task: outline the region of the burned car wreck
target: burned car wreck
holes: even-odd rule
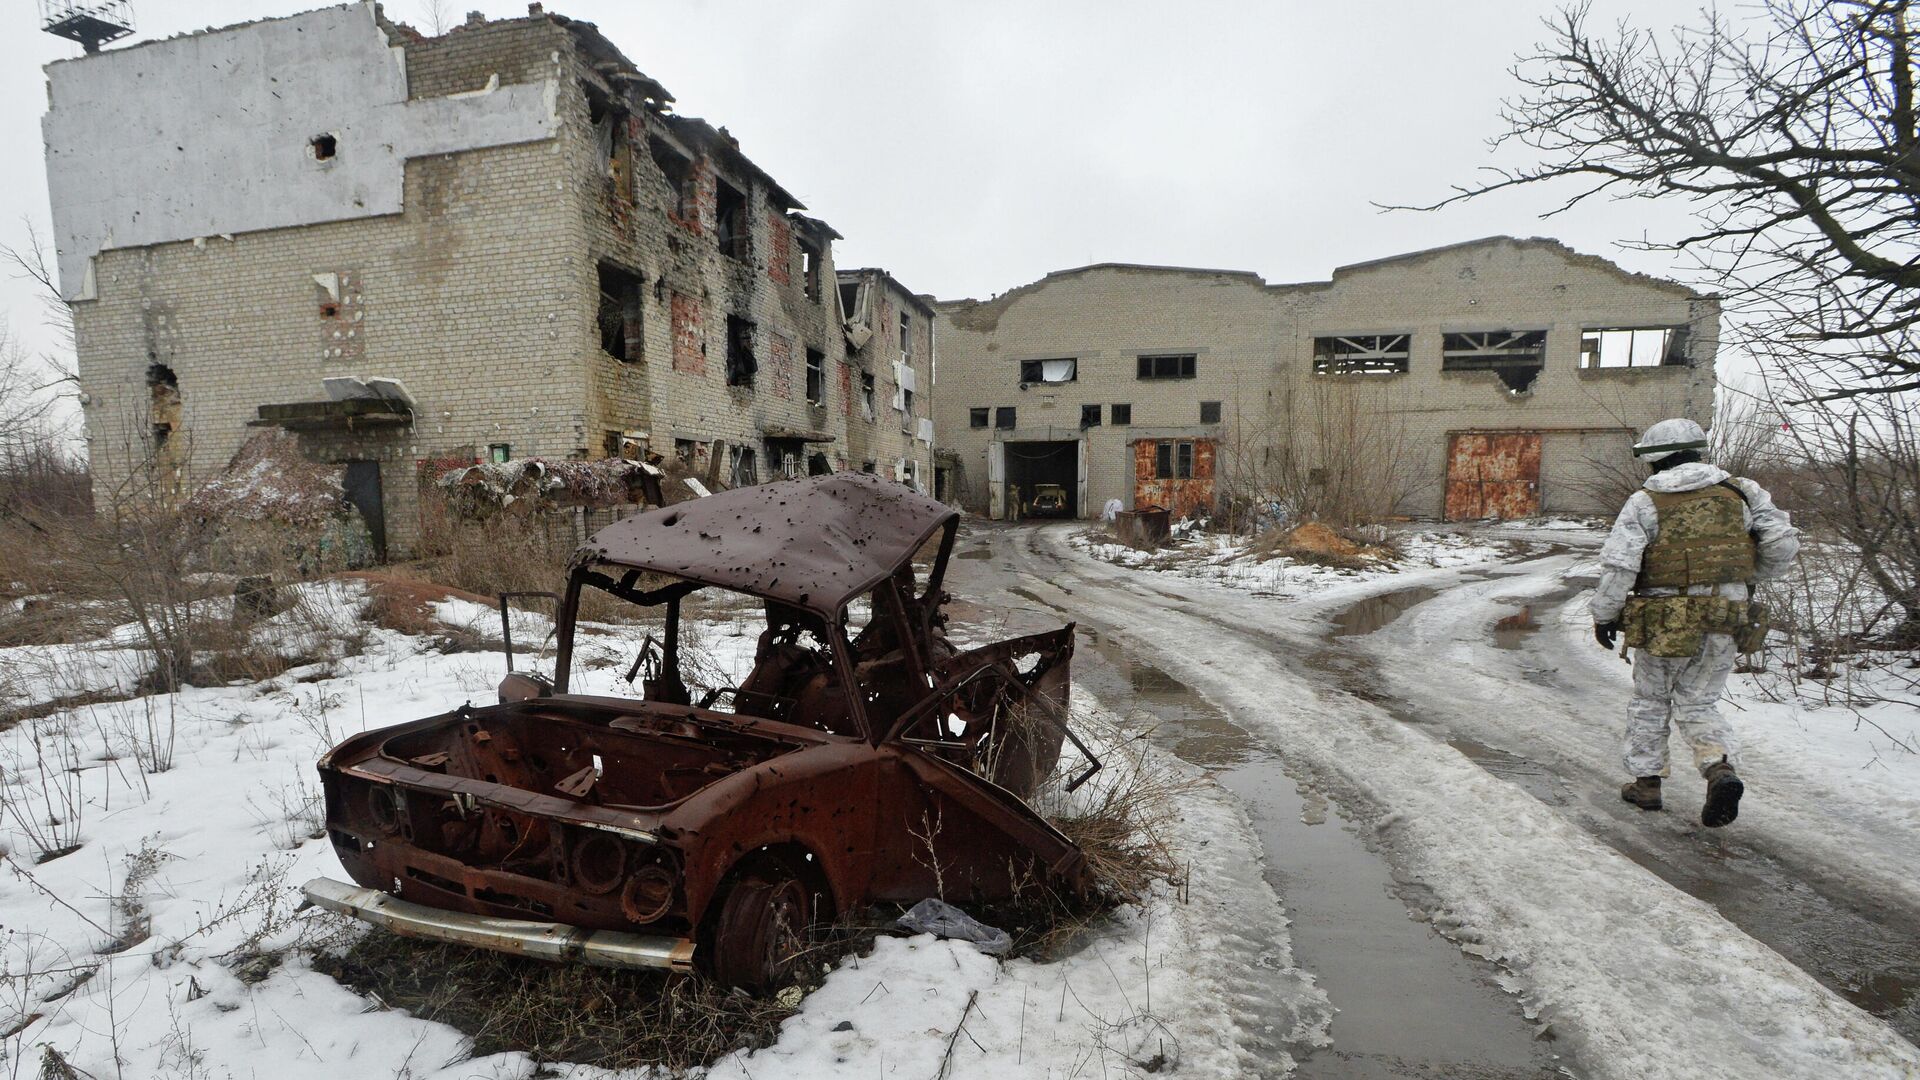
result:
[[[354,885],[320,877],[305,887],[310,901],[404,934],[603,965],[699,971],[755,990],[783,982],[811,927],[878,903],[1003,901],[1034,887],[1075,894],[1088,886],[1083,854],[1024,801],[1056,770],[1065,738],[1072,626],[960,652],[946,641],[942,585],[959,519],[949,507],[869,475],[842,473],[743,488],[640,514],[599,530],[575,555],[558,609],[553,677],[508,673],[499,701],[348,738],[320,759],[328,836]],[[707,588],[753,597],[766,613],[751,672],[735,687],[690,686],[681,672],[682,602]],[[662,638],[647,636],[625,677],[644,691],[638,699],[571,693],[577,622],[587,589],[665,613]],[[932,548],[931,563],[916,568],[915,553]]]

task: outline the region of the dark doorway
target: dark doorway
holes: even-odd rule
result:
[[[1078,442],[1074,440],[1040,442],[1009,442],[1004,445],[1005,473],[1010,503],[1017,500],[1021,517],[1078,517]]]
[[[378,461],[348,461],[345,466],[344,486],[345,498],[359,513],[369,532],[372,546],[376,558],[384,562],[387,555],[381,481]]]

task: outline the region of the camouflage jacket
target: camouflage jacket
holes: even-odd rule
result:
[[[1658,534],[1658,515],[1648,491],[1677,492],[1701,489],[1730,479],[1744,496],[1746,525],[1757,538],[1756,581],[1781,577],[1792,567],[1799,549],[1798,531],[1792,526],[1789,515],[1775,506],[1768,492],[1752,480],[1731,477],[1725,470],[1706,463],[1688,463],[1654,474],[1626,501],[1601,552],[1601,577],[1588,607],[1596,623],[1617,621],[1640,570],[1643,552]],[[1734,582],[1720,585],[1693,586],[1686,590],[1689,595],[1717,595],[1733,600],[1748,600],[1748,582]],[[1675,595],[1675,589],[1648,589],[1649,595]]]

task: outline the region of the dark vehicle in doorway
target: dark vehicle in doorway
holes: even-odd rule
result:
[[[1069,507],[1064,486],[1051,484],[1040,484],[1035,487],[1033,496],[1029,502],[1026,517],[1063,517],[1068,515]]]
[[[811,927],[879,902],[911,903],[936,894],[958,903],[997,901],[1034,882],[1072,893],[1088,887],[1084,854],[1024,801],[1055,771],[1065,738],[1072,626],[961,651],[946,640],[942,585],[959,519],[949,507],[868,474],[838,473],[737,489],[637,515],[602,529],[577,551],[558,607],[554,676],[509,672],[498,701],[351,737],[320,759],[328,836],[353,885],[322,877],[305,886],[311,901],[403,934],[612,966],[694,969],[731,984],[759,990],[784,983]],[[690,686],[681,665],[682,604],[704,588],[748,595],[764,609],[752,672],[737,686]],[[572,692],[577,620],[587,589],[665,613],[660,640],[648,635],[625,676],[644,690],[637,699]]]

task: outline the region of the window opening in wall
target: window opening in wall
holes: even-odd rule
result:
[[[876,470],[876,463],[872,461],[866,461],[862,463],[861,472],[867,474],[873,474]]]
[[[862,373],[860,388],[860,402],[861,414],[865,420],[870,421],[875,420],[875,377],[870,373]]]
[[[671,213],[686,216],[691,203],[689,188],[689,181],[692,174],[692,160],[663,139],[651,136],[648,141],[650,155],[665,178],[671,191],[671,204],[666,209]]]
[[[1170,379],[1193,378],[1196,372],[1196,354],[1165,354],[1161,355],[1142,355],[1137,358],[1137,379]]]
[[[1598,369],[1686,365],[1688,361],[1686,354],[1687,334],[1685,327],[1657,327],[1653,328],[1587,328],[1582,331],[1580,365],[1584,369]]]
[[[512,459],[510,443],[494,443],[488,445],[488,461],[495,463],[504,463]]]
[[[685,465],[691,466],[695,464],[699,445],[696,440],[680,438],[675,438],[674,443],[675,458]]]
[[[902,311],[899,316],[899,350],[904,355],[911,355],[911,321],[908,312]]]
[[[747,199],[744,193],[723,179],[716,178],[716,238],[719,249],[725,254],[737,260],[746,261],[751,258],[750,233],[747,218]]]
[[[1082,404],[1080,418],[1080,426],[1082,429],[1101,425],[1101,406],[1097,404]]]
[[[641,282],[639,278],[611,265],[603,263],[598,266],[599,296],[597,322],[602,350],[613,359],[624,361],[640,360],[642,356],[643,316]]]
[[[165,448],[182,423],[182,400],[175,372],[168,365],[153,363],[147,368],[146,383],[150,392],[149,421],[153,447],[156,451]]]
[[[913,427],[914,409],[914,390],[902,388],[901,394],[902,402],[900,411],[901,417],[902,430],[911,431]]]
[[[985,407],[969,408],[969,428],[983,429],[989,426],[990,420],[990,409]]]
[[[822,283],[822,252],[818,247],[809,241],[802,239],[799,244],[801,256],[803,289],[807,298],[817,304],[821,302],[823,296]]]
[[[821,406],[826,402],[825,356],[821,351],[807,347],[805,351],[806,363],[806,399],[810,405]]]
[[[727,319],[727,385],[752,387],[757,369],[757,361],[753,351],[753,339],[754,323],[736,316],[729,315]]]
[[[735,445],[730,448],[729,487],[741,487],[758,483],[755,459],[755,451],[750,447]]]
[[[1372,335],[1318,336],[1313,339],[1313,369],[1316,374],[1339,375],[1402,374],[1409,370],[1410,334],[1374,334]]]
[[[814,452],[808,457],[808,475],[825,475],[832,471],[830,462],[826,454],[822,452]]]
[[[860,283],[856,281],[843,282],[838,285],[838,291],[842,322],[848,322],[855,320],[859,311],[859,297]]]
[[[1164,440],[1155,444],[1155,479],[1191,479],[1193,474],[1194,444],[1189,441]]]
[[[1222,403],[1217,401],[1202,401],[1199,407],[1199,422],[1203,424],[1217,424],[1221,422],[1222,410]]]
[[[599,92],[597,88],[589,86],[586,91],[589,115],[600,165],[614,194],[622,200],[631,200],[632,194],[630,180],[631,172],[628,149],[628,113]]]
[[[318,161],[325,161],[335,158],[337,151],[337,137],[330,133],[324,133],[310,139],[309,148],[311,156]]]
[[[1020,382],[1032,384],[1059,384],[1077,381],[1077,359],[1073,358],[1026,360],[1020,363]]]
[[[996,429],[1007,430],[1015,429],[1016,423],[1016,407],[995,407],[995,421],[994,425]]]
[[[1525,331],[1497,330],[1487,331],[1444,333],[1442,345],[1442,371],[1466,371],[1483,370],[1496,372],[1509,391],[1519,393],[1529,390],[1544,366],[1546,330]]]
[[[1110,424],[1117,426],[1127,426],[1131,424],[1131,403],[1116,403],[1109,406]]]

